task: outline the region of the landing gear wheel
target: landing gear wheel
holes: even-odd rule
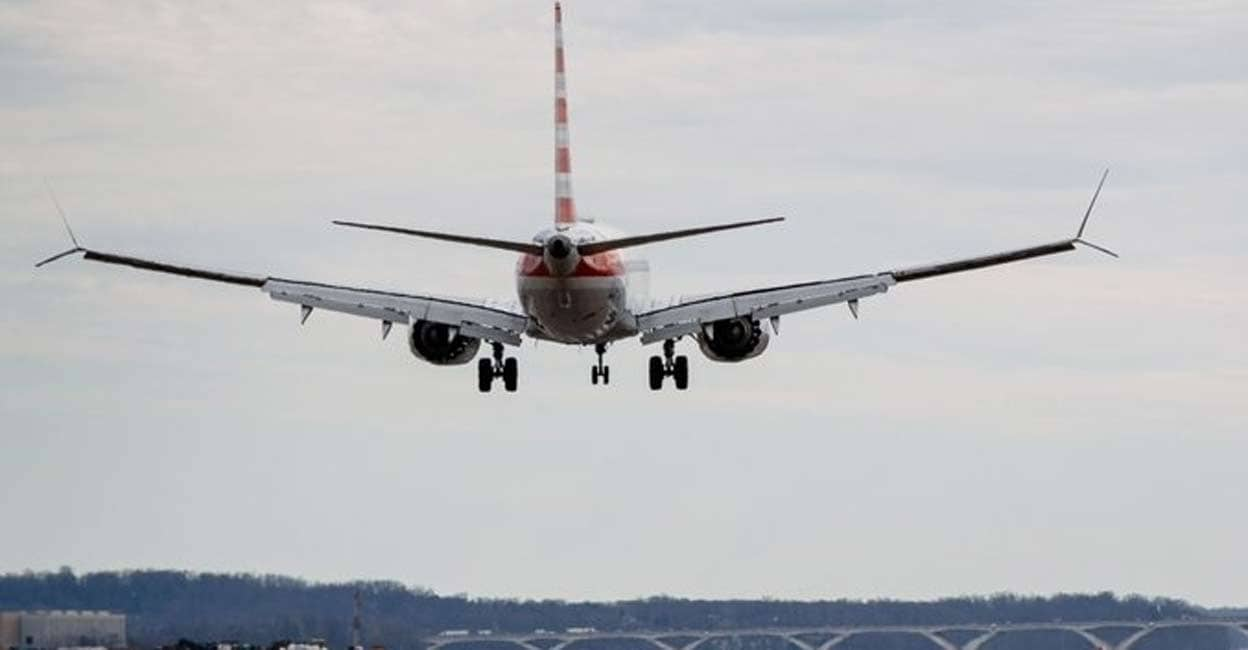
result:
[[[658,356],[651,356],[649,362],[649,385],[650,389],[656,391],[661,390],[665,373],[665,366],[662,358]]]
[[[485,393],[490,392],[494,376],[494,369],[492,359],[481,358],[478,362],[478,387],[480,392]]]
[[[599,343],[595,345],[595,349],[597,356],[597,364],[591,368],[591,383],[596,386],[600,383],[605,386],[609,384],[609,368],[604,362],[604,358],[607,348],[607,344],[603,343]]]
[[[514,358],[504,358],[504,345],[495,342],[491,344],[492,348],[491,358],[483,358],[478,361],[477,367],[478,371],[478,388],[481,393],[490,393],[494,379],[499,378],[503,379],[504,389],[508,392],[515,392],[518,384],[518,361]]]
[[[508,392],[516,392],[518,383],[518,361],[513,357],[506,359],[503,366],[502,376],[505,390]]]
[[[672,377],[677,390],[683,391],[687,389],[689,384],[689,364],[687,356],[675,356],[675,338],[664,341],[663,348],[663,356],[652,356],[649,361],[649,385],[651,390],[660,391],[665,377]]]
[[[687,389],[689,380],[689,371],[688,358],[682,355],[675,358],[674,366],[672,370],[672,375],[677,389],[682,391]]]

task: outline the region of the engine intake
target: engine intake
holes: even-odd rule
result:
[[[462,335],[456,328],[445,324],[419,321],[412,325],[409,337],[409,346],[413,355],[435,365],[446,366],[467,364],[477,355],[481,343],[480,339]]]
[[[748,317],[741,317],[712,322],[704,325],[702,330],[698,335],[699,346],[705,355],[712,360],[724,362],[739,362],[761,355],[769,345],[770,336],[763,329],[759,322]]]

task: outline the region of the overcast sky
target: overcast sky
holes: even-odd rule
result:
[[[41,184],[51,179],[81,238],[92,247],[264,274],[415,292],[512,298],[511,254],[332,228],[331,218],[356,218],[524,239],[552,219],[551,8],[548,2],[427,1],[400,3],[7,2],[0,4],[0,520],[5,530],[0,570],[158,567],[287,573],[315,579],[391,578],[455,594],[614,599],[641,595],[926,598],[966,593],[1112,590],[1189,598],[1205,604],[1248,603],[1248,288],[1248,5],[1234,0],[879,2],[701,0],[566,2],[574,177],[580,211],[631,232],[784,214],[784,225],[651,247],[656,295],[752,287],[873,271],[1063,238],[1072,234],[1103,166],[1114,168],[1087,235],[1123,253],[1120,261],[1088,251],[899,287],[864,303],[858,323],[841,307],[791,317],[765,356],[736,367],[709,363],[690,345],[693,390],[652,394],[644,385],[645,349],[630,341],[611,349],[611,389],[589,386],[590,351],[545,344],[521,348],[521,393],[477,395],[473,367],[433,368],[411,357],[401,335],[381,343],[377,324],[320,311],[301,329],[297,309],[255,291],[68,260],[36,272],[31,263],[69,246]]]

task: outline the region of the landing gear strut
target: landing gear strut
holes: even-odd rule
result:
[[[606,343],[598,343],[595,347],[597,358],[597,364],[591,368],[591,384],[597,385],[601,382],[604,386],[609,384],[610,375],[609,370],[609,366],[605,365],[604,358],[607,348]]]
[[[518,361],[513,357],[504,358],[504,347],[501,343],[493,342],[492,347],[492,358],[483,358],[478,361],[478,390],[483,393],[490,392],[494,379],[499,378],[503,379],[504,389],[508,392],[515,392],[518,384]]]
[[[663,343],[663,356],[652,356],[649,361],[649,385],[651,389],[656,391],[661,389],[665,377],[672,377],[678,390],[684,390],[688,389],[689,373],[688,359],[685,355],[675,356],[675,339],[669,339]]]

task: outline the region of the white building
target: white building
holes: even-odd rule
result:
[[[100,611],[54,611],[0,612],[0,650],[54,650],[62,648],[81,648],[85,647],[116,648],[126,648],[126,615]]]

